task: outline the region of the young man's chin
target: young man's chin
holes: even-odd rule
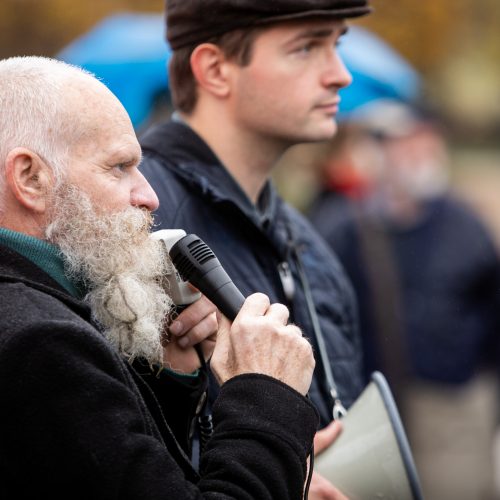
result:
[[[309,131],[307,135],[302,142],[317,142],[326,141],[332,139],[336,133],[338,128],[336,121],[332,119],[327,122],[320,125]]]
[[[279,139],[282,143],[287,144],[287,147],[291,147],[297,144],[319,142],[331,140],[335,135],[337,131],[337,123],[332,119],[327,122],[311,124],[310,122],[307,126],[288,128],[288,130],[274,131],[274,137]]]

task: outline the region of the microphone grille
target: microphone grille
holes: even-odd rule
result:
[[[198,239],[189,243],[188,247],[191,254],[196,261],[201,265],[205,264],[209,260],[216,258],[215,255],[209,247],[202,240]]]
[[[198,268],[216,257],[212,250],[202,240],[196,237],[193,241],[188,242],[185,240],[191,238],[195,235],[189,235],[186,239],[180,240],[176,245],[174,255],[171,254],[172,262],[179,273],[184,280],[190,281]]]

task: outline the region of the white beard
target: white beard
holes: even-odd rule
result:
[[[77,187],[66,184],[57,189],[54,198],[52,221],[46,229],[46,238],[59,247],[64,257],[67,276],[72,280],[83,283],[87,292],[85,299],[91,308],[93,316],[103,327],[105,335],[117,350],[131,360],[139,356],[152,363],[162,363],[161,337],[167,316],[172,307],[172,301],[161,284],[170,264],[160,245],[148,237],[153,218],[148,211],[132,207],[118,213],[102,214],[95,209],[88,195]]]

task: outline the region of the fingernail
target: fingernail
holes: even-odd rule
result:
[[[183,326],[181,322],[176,320],[169,325],[169,330],[172,334],[176,335],[180,335],[182,332],[182,330]]]
[[[183,337],[178,340],[178,344],[182,347],[187,347],[189,343],[189,339],[187,337]]]

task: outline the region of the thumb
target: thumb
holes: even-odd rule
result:
[[[230,346],[230,336],[231,322],[222,314],[217,309],[217,315],[218,329],[215,346],[211,360],[211,367],[212,371],[216,377],[219,384],[222,384],[223,380],[225,377],[224,373],[223,373],[228,361]]]
[[[223,345],[229,343],[229,336],[232,324],[232,322],[217,309],[216,311],[216,315],[218,327],[217,334],[217,344]]]
[[[342,425],[340,421],[334,419],[328,426],[321,430],[317,432],[314,438],[314,448],[315,456],[319,454],[327,448],[335,441],[342,431]]]

